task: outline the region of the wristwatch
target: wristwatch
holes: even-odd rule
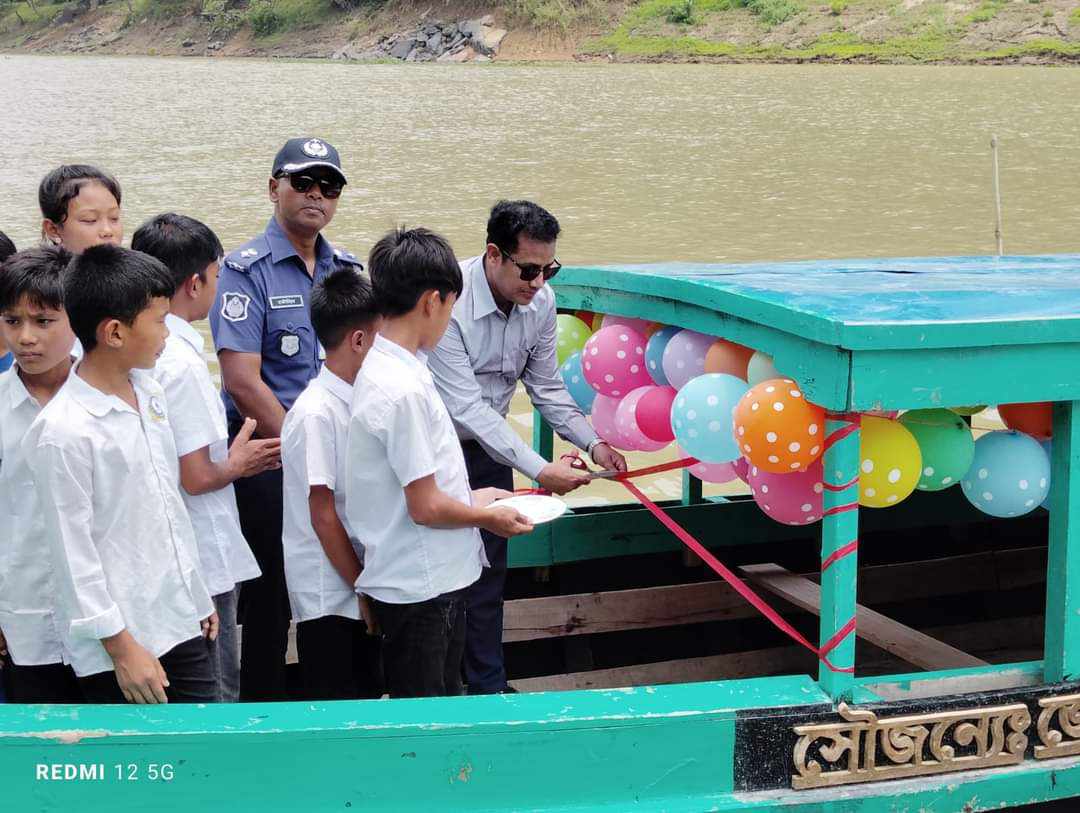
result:
[[[597,438],[590,442],[586,450],[586,451],[590,458],[594,462],[596,461],[592,457],[593,450],[599,445],[603,444],[607,445],[606,441],[600,438]]]

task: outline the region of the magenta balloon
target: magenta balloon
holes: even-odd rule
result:
[[[596,332],[588,339],[582,352],[583,374],[586,380],[598,393],[618,398],[624,396],[632,390],[652,383],[644,362],[645,341],[639,333],[624,325],[611,325]]]
[[[790,525],[808,525],[821,519],[823,510],[823,469],[820,457],[804,471],[778,474],[765,471],[751,465],[748,482],[755,500],[764,513],[776,521]]]
[[[654,440],[645,435],[639,425],[637,415],[640,403],[652,387],[644,386],[635,389],[625,396],[619,404],[616,411],[616,430],[632,450],[645,451],[657,451],[667,445],[671,441],[660,441]]]
[[[731,463],[737,475],[742,481],[746,482],[749,476],[750,462],[744,457],[740,457]]]
[[[658,386],[640,388],[646,390],[637,403],[635,415],[640,432],[651,440],[669,443],[674,440],[674,433],[672,429],[670,416],[672,404],[678,392],[672,387]]]
[[[627,444],[626,438],[619,431],[616,417],[619,404],[622,399],[599,394],[594,401],[591,416],[593,428],[601,438],[612,446],[624,451],[630,451],[634,448]]]

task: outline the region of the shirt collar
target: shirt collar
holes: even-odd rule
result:
[[[485,255],[481,255],[472,261],[469,271],[471,275],[470,282],[472,289],[471,295],[474,320],[478,320],[492,313],[499,311],[486,276],[485,263]],[[536,295],[527,305],[515,304],[511,311],[517,310],[522,312],[535,311],[537,307]]]
[[[373,350],[377,350],[398,359],[406,364],[419,370],[426,374],[429,374],[427,366],[418,356],[411,353],[406,349],[399,345],[387,339],[380,334],[376,334],[373,344]]]
[[[1,375],[9,377],[9,382],[10,405],[13,410],[19,408],[24,402],[29,401],[36,404],[18,373],[19,369],[17,363],[13,363],[11,367]]]
[[[269,246],[272,260],[275,264],[294,256],[303,263],[302,259],[276,219],[272,215],[265,231],[266,238]],[[317,265],[322,265],[332,260],[333,256],[333,249],[328,240],[320,233],[316,239],[316,251]]]
[[[351,403],[353,387],[330,370],[326,364],[323,364],[316,378],[322,386],[326,389],[333,395],[346,403]]]
[[[202,335],[189,323],[185,320],[171,313],[166,315],[166,324],[171,334],[175,335],[190,345],[201,357],[205,345],[205,341]]]
[[[73,399],[78,403],[88,412],[96,417],[102,417],[112,410],[127,412],[134,412],[131,406],[115,395],[106,394],[89,384],[76,373],[80,364],[73,367],[65,386]],[[140,370],[131,370],[130,379],[135,389],[141,389]]]

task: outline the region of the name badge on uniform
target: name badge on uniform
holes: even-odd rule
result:
[[[282,336],[280,343],[280,350],[282,354],[287,357],[295,356],[300,351],[300,337],[295,334],[286,334]]]
[[[269,298],[269,304],[271,309],[283,309],[302,308],[304,305],[303,295],[286,295],[284,296],[273,296]]]

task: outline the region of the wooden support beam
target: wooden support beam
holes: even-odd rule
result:
[[[1075,679],[1080,673],[1080,478],[1077,474],[1080,468],[1080,401],[1054,403],[1048,559],[1044,669],[1047,681],[1061,681]]]
[[[934,638],[897,622],[862,605],[854,605],[857,622],[856,635],[921,669],[938,670],[987,665],[986,661],[972,656]],[[816,584],[775,564],[743,566],[742,571],[750,580],[798,607],[816,614],[821,612],[821,588]]]

